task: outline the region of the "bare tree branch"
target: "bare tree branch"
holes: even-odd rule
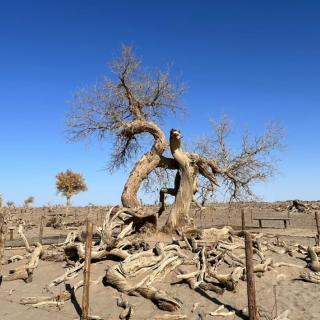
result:
[[[225,189],[231,200],[241,200],[256,197],[252,189],[252,185],[257,182],[265,181],[273,175],[276,169],[275,165],[276,163],[272,156],[276,151],[282,150],[283,130],[278,126],[274,125],[270,125],[262,136],[256,137],[250,140],[249,135],[246,131],[242,137],[241,150],[236,154],[231,148],[227,146],[227,139],[231,132],[231,128],[230,123],[225,116],[219,123],[213,123],[214,135],[198,141],[195,148],[204,164],[215,174],[219,177],[219,184]]]
[[[148,129],[164,118],[168,111],[174,113],[181,108],[179,98],[184,90],[184,86],[180,84],[173,84],[169,76],[169,70],[163,71],[147,72],[141,68],[141,62],[134,54],[132,48],[124,46],[120,58],[112,62],[111,69],[114,75],[114,79],[105,79],[98,85],[80,90],[75,95],[72,109],[67,116],[68,135],[72,141],[94,136],[101,140],[107,138],[111,139],[115,144],[109,166],[110,169],[118,168],[126,163],[136,155],[142,149],[138,139],[142,133],[150,133],[155,139],[153,131]],[[137,123],[142,125],[139,130]]]

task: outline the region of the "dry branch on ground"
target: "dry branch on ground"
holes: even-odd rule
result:
[[[239,284],[247,279],[244,258],[244,240],[241,232],[237,233],[230,227],[199,229],[181,229],[179,238],[176,234],[172,242],[167,243],[158,242],[152,246],[145,243],[143,234],[136,231],[132,220],[127,222],[131,217],[126,208],[117,207],[107,211],[103,223],[97,229],[99,236],[92,244],[92,263],[104,260],[106,264],[106,271],[102,281],[105,285],[110,286],[123,295],[117,305],[124,309],[120,312],[121,319],[129,319],[134,317],[134,307],[126,302],[125,295],[134,295],[152,301],[159,309],[171,312],[181,312],[183,305],[178,293],[173,295],[168,282],[167,286],[168,290],[163,287],[164,280],[170,279],[171,285],[184,284],[197,292],[206,292],[221,296],[227,291],[231,291],[236,294]],[[318,246],[308,247],[296,244],[290,244],[257,233],[253,235],[253,247],[254,273],[261,278],[265,273],[281,267],[301,269],[309,267],[311,272],[301,272],[301,280],[320,284],[320,277],[316,271],[319,263],[318,257],[320,250]],[[26,263],[15,269],[8,275],[4,275],[4,280],[22,279],[26,281],[32,280],[32,274],[36,275],[39,259],[48,259],[55,261],[53,257],[64,257],[67,269],[46,285],[47,290],[61,283],[70,283],[81,272],[85,255],[83,239],[79,232],[71,231],[67,237],[66,241],[56,246],[46,247],[39,244],[30,245],[24,235],[23,227],[19,226],[19,233],[25,244],[26,255],[18,258],[27,259]],[[64,303],[70,298],[70,291],[66,290],[58,294],[54,294],[44,297],[31,297],[20,302],[31,304],[36,307],[55,306],[62,308]],[[227,315],[230,311],[218,310],[206,311],[218,316]],[[296,257],[304,258],[307,262],[303,264]],[[283,259],[290,256],[290,262]],[[76,283],[74,290],[80,288]],[[17,259],[12,255],[11,260]],[[171,316],[184,316],[183,314]],[[111,258],[113,263],[108,263]]]

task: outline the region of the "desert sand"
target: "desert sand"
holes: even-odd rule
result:
[[[310,319],[320,319],[320,306],[318,302],[319,284],[301,281],[300,273],[308,271],[305,255],[297,250],[297,244],[305,246],[315,246],[316,228],[314,214],[319,205],[318,202],[308,203],[311,209],[306,212],[290,212],[291,221],[288,228],[284,230],[282,221],[265,222],[265,227],[261,229],[253,218],[262,217],[288,217],[287,203],[247,203],[242,205],[245,211],[246,228],[254,235],[258,235],[263,243],[280,243],[279,248],[284,243],[292,249],[291,253],[276,253],[269,250],[265,252],[265,258],[272,258],[274,262],[281,262],[297,265],[277,267],[255,276],[257,303],[261,319],[274,319],[285,312],[288,314],[287,318],[291,320]],[[102,281],[106,268],[120,262],[108,259],[92,263],[90,280],[98,280],[98,284],[92,284],[90,288],[90,314],[106,319],[118,319],[123,309],[117,306],[117,298],[122,297],[134,307],[134,313],[131,319],[165,319],[164,315],[170,314],[183,315],[185,319],[247,319],[247,304],[246,281],[240,281],[234,291],[225,290],[223,294],[197,289],[193,290],[185,283],[178,283],[177,272],[172,272],[162,279],[152,284],[155,288],[165,290],[170,296],[178,299],[182,309],[175,312],[162,311],[148,299],[122,294],[110,286],[105,286]],[[34,307],[20,303],[22,297],[42,297],[56,295],[63,292],[68,284],[72,285],[82,280],[82,271],[76,278],[48,289],[49,282],[65,273],[64,262],[44,261],[40,259],[38,267],[34,271],[32,282],[26,284],[23,280],[3,281],[0,287],[0,320],[21,319],[27,320],[42,319],[79,319],[81,312],[82,289],[77,290],[74,298],[59,306],[55,305]],[[231,226],[235,230],[239,230],[241,225],[240,208],[230,208],[224,204],[213,204],[200,212],[193,209],[194,224],[200,228]],[[57,208],[48,213],[48,208],[29,209],[25,212],[18,208],[12,211],[12,226],[20,219],[26,220],[25,234],[31,245],[38,240],[40,216],[44,214],[46,222],[59,211],[63,212],[64,208]],[[83,221],[82,225],[77,228],[84,231],[84,223],[87,217],[96,225],[100,226],[107,209],[102,207],[72,209],[69,217],[63,218],[64,222]],[[50,246],[45,244],[52,242],[63,242],[70,230],[45,227],[43,238],[44,248],[50,251]],[[15,229],[14,231],[14,241],[7,240],[4,261],[13,255],[25,255],[26,251]],[[173,238],[160,231],[156,234],[143,235],[144,240],[152,247],[158,242],[171,243]],[[3,265],[2,275],[7,275],[8,271],[26,263],[22,260],[17,262]],[[218,309],[221,305],[225,307],[222,311],[231,313],[225,317],[208,314]],[[223,264],[220,273],[229,273],[234,267]],[[166,218],[166,212],[160,220],[160,226]],[[259,259],[255,257],[257,265]]]

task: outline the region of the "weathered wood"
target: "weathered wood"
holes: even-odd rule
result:
[[[39,233],[39,238],[38,242],[41,244],[42,244],[43,232],[43,228],[44,228],[43,224],[44,216],[41,216],[40,220]]]
[[[25,265],[16,267],[16,268],[9,271],[9,275],[4,276],[3,279],[5,281],[11,281],[19,279],[23,280],[28,283],[32,282],[34,269],[38,266],[39,261],[41,254],[42,256],[43,250],[42,246],[40,243],[36,243],[36,246],[31,252],[28,263]]]
[[[161,158],[162,153],[166,150],[167,144],[165,135],[158,125],[153,122],[142,120],[137,120],[132,122],[122,131],[124,136],[129,134],[133,136],[142,132],[148,133],[152,135],[154,139],[154,143],[150,151],[146,152],[136,163],[131,171],[122,193],[121,198],[122,206],[130,208],[136,208],[140,207],[140,203],[137,197],[137,194],[141,184],[146,177],[157,167],[160,166]]]
[[[259,218],[253,218],[253,220],[264,220],[269,221],[267,220],[272,221],[272,220],[276,221],[287,220],[287,221],[292,219],[291,218],[283,217],[279,218],[273,217],[261,217]]]
[[[245,231],[245,213],[243,207],[241,210],[241,217],[242,231]]]
[[[65,302],[72,298],[73,295],[75,295],[76,291],[83,286],[83,279],[72,286],[68,285],[66,286],[68,289],[59,293],[59,294],[53,296],[39,297],[23,297],[21,298],[19,303],[25,305],[30,305],[33,307],[37,307],[45,305],[54,305],[58,307],[63,305]],[[95,281],[91,281],[92,284],[97,284],[101,282],[102,276]],[[88,317],[91,319],[101,319],[100,317],[94,316],[93,317],[92,315]]]
[[[315,215],[315,216],[317,231],[317,235],[316,237],[317,241],[316,240],[317,243],[315,244],[320,245],[320,229],[319,218],[319,214],[316,210]]]
[[[319,259],[314,249],[310,245],[307,250],[309,258],[310,258],[310,269],[315,272],[320,272],[320,266]]]
[[[178,164],[180,169],[179,174],[179,185],[175,197],[175,201],[172,207],[166,223],[164,229],[165,231],[169,233],[178,228],[189,224],[190,220],[188,215],[190,207],[196,187],[196,177],[198,173],[198,169],[194,166],[192,161],[191,161],[186,153],[182,150],[181,146],[181,142],[182,136],[179,130],[173,129],[170,132],[170,149],[172,154],[174,158]]]
[[[91,257],[92,237],[93,227],[92,223],[87,220],[86,235],[85,259],[84,270],[84,279],[82,303],[82,313],[81,320],[88,320],[89,318],[88,314],[89,310],[89,290],[91,262]]]
[[[30,246],[28,241],[24,234],[23,229],[23,224],[21,223],[18,228],[18,233],[23,241],[25,245],[26,250],[28,253],[32,253],[33,251]]]
[[[16,227],[9,227],[8,230],[9,228],[10,235],[9,240],[12,241],[13,239],[13,232],[15,228]]]
[[[259,228],[262,228],[262,221],[283,221],[284,223],[284,227],[286,230],[288,226],[288,222],[290,223],[291,218],[272,218],[268,217],[264,218],[260,217],[262,218],[256,218],[252,219],[259,222]]]
[[[254,274],[253,259],[253,255],[252,238],[250,233],[249,232],[245,232],[245,243],[246,263],[246,267],[247,289],[248,305],[249,315],[249,319],[252,320],[259,320],[258,316],[256,303],[255,282]]]
[[[5,215],[2,209],[0,209],[0,284],[1,286],[2,278],[1,271],[2,265],[1,261],[4,254],[5,244],[7,229],[7,224],[5,219]]]
[[[71,279],[75,278],[80,270],[84,267],[84,263],[81,263],[81,264],[74,267],[75,268],[70,269],[67,271],[61,276],[60,276],[52,281],[51,282],[48,286],[48,288],[59,285],[60,283],[68,281]]]
[[[172,271],[183,263],[184,255],[180,250],[179,246],[173,244],[165,246],[163,243],[156,243],[155,248],[147,251],[135,253],[117,265],[107,266],[106,274],[103,280],[103,284],[108,284],[115,288],[121,292],[132,295],[139,295],[150,300],[157,305],[159,309],[172,312],[181,309],[181,303],[174,298],[168,295],[165,291],[154,288],[151,284],[156,280],[164,279],[168,273]],[[139,279],[135,276],[140,272]],[[144,276],[140,274],[144,272]]]
[[[123,308],[124,310],[120,313],[119,318],[122,320],[128,320],[132,319],[132,318],[134,314],[134,306],[130,304],[127,300],[124,300],[122,296],[117,299],[117,306]]]

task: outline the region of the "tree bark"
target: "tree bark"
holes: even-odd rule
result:
[[[71,203],[70,201],[71,197],[70,196],[66,196],[66,201],[67,199],[66,204],[66,208],[65,217],[67,217],[68,216]]]
[[[190,159],[187,154],[182,151],[181,146],[181,135],[178,130],[172,129],[170,133],[170,149],[172,154],[174,158],[178,164],[180,169],[180,181],[177,192],[174,204],[173,205],[164,228],[166,232],[170,232],[189,223],[189,210],[194,194],[196,190],[196,178],[198,173],[198,169]]]
[[[164,230],[170,232],[187,224],[190,222],[189,215],[189,211],[193,196],[197,189],[197,175],[201,174],[210,180],[212,184],[216,184],[215,175],[217,167],[216,162],[203,158],[196,154],[183,152],[181,148],[181,135],[178,130],[172,129],[170,133],[170,148],[173,158],[167,158],[162,155],[167,146],[166,139],[164,133],[155,123],[142,120],[136,120],[124,126],[121,135],[129,139],[134,136],[143,133],[148,133],[152,135],[154,139],[154,143],[150,151],[146,152],[135,164],[124,187],[121,199],[122,205],[127,208],[135,209],[142,206],[138,199],[137,194],[142,182],[151,172],[157,168],[164,168],[178,171],[174,189],[162,188],[160,194],[161,207],[158,214],[161,214],[164,210],[164,195],[167,193],[175,196],[175,201],[166,223]]]
[[[152,135],[155,141],[150,151],[145,153],[136,163],[131,172],[125,185],[121,198],[122,206],[130,208],[136,208],[141,206],[137,196],[138,191],[144,179],[156,168],[161,165],[162,159],[161,155],[165,150],[167,145],[165,136],[162,131],[155,123],[141,120],[136,120],[128,125],[122,132],[122,134],[129,137],[138,134],[142,133],[147,132]]]

